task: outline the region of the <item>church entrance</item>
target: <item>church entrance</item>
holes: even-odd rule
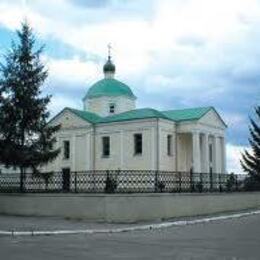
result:
[[[70,190],[70,168],[63,168],[62,171],[62,188],[63,192],[69,192]]]

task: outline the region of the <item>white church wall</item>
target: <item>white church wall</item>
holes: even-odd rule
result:
[[[120,96],[118,97],[102,97],[89,99],[84,101],[84,109],[91,112],[95,113],[101,116],[106,116],[110,115],[109,110],[109,105],[114,103],[115,107],[115,114],[121,113],[127,111],[135,109],[135,100],[124,96]]]
[[[86,121],[80,118],[71,112],[66,110],[56,117],[50,124],[56,125],[61,124],[61,129],[57,132],[56,137],[57,141],[54,148],[60,148],[61,152],[55,160],[42,168],[45,171],[60,171],[64,168],[69,168],[73,171],[84,171],[92,169],[92,164],[90,156],[91,152],[91,137],[92,125]],[[70,145],[70,155],[69,159],[63,159],[63,141],[69,141]]]
[[[91,149],[90,150],[91,142],[91,132],[93,128],[91,124],[75,115],[71,111],[65,111],[56,117],[51,123],[53,125],[61,124],[61,129],[57,132],[56,137],[57,141],[54,148],[60,148],[61,151],[58,157],[52,162],[42,168],[45,171],[60,171],[64,168],[69,168],[73,171],[83,171],[90,170],[92,166],[91,157],[90,159]],[[70,155],[69,159],[63,159],[63,141],[69,141],[70,145]]]
[[[137,121],[133,121],[123,122],[97,126],[96,133],[96,170],[105,170],[109,169],[114,170],[120,169],[125,170],[148,170],[155,169],[155,141],[154,134],[156,126],[156,120],[145,120],[143,121],[139,120]],[[134,155],[134,133],[141,133],[143,140],[143,151],[142,155]],[[107,158],[102,158],[102,147],[101,140],[102,136],[110,136],[110,156]]]
[[[88,149],[87,134],[85,133],[78,133],[75,137],[75,143],[76,141],[75,148],[75,155],[72,156],[75,157],[75,163],[74,167],[73,167],[75,171],[83,171],[87,169],[87,165],[91,164],[90,163],[88,160]]]
[[[57,142],[56,147],[62,147],[64,141],[70,141],[70,158],[65,160],[63,157],[63,150],[60,154],[57,159],[43,168],[46,171],[60,171],[64,168],[69,168],[73,171],[82,171],[91,170],[95,167],[96,170],[115,170],[119,169],[126,170],[157,170],[157,119],[118,122],[107,124],[100,124],[96,126],[95,135],[94,139],[94,129],[92,125],[78,117],[69,111],[66,110],[51,122],[53,124],[61,124],[62,128],[57,134]],[[213,110],[209,115],[207,123],[202,120],[198,122],[184,122],[175,126],[175,122],[159,119],[159,170],[172,171],[189,171],[192,166],[192,131],[196,130],[202,133],[207,133],[210,137],[208,142],[214,144],[214,155],[215,161],[212,166],[214,172],[223,172],[224,164],[223,147],[225,127],[217,122],[216,114]],[[143,136],[143,151],[142,155],[134,155],[134,133],[141,133]],[[101,140],[102,136],[110,136],[110,155],[107,159],[102,157],[102,145]],[[172,149],[173,153],[170,157],[167,153],[167,135],[172,135]],[[10,172],[13,168],[1,170],[4,172]],[[178,134],[176,138],[176,131]]]
[[[175,147],[176,145],[176,134],[175,123],[173,122],[168,121],[164,120],[159,120],[159,128],[160,132],[159,136],[160,136],[159,142],[160,146],[159,151],[159,162],[160,160],[159,166],[159,170],[166,171],[175,171],[176,169],[176,156],[177,156]],[[167,142],[167,138],[168,134],[172,136],[172,143],[171,147],[172,153],[171,155],[168,155]]]

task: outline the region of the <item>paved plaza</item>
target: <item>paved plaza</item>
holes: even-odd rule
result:
[[[12,260],[49,259],[47,260],[72,259],[181,259],[260,259],[260,214],[238,218],[184,226],[179,226],[155,230],[137,231],[109,234],[75,235],[35,236],[0,236],[0,259]],[[39,229],[47,225],[46,230],[59,223],[58,228],[64,228],[68,221],[56,219],[43,219],[37,224],[41,223]],[[110,225],[85,223],[81,221],[70,221],[70,228],[83,226],[90,228],[112,228],[116,225]],[[19,217],[10,217],[10,222],[7,221],[7,217],[0,217],[1,228],[14,225],[19,219]],[[36,227],[36,220],[33,218],[22,218],[21,222],[23,226],[23,230],[27,228]]]

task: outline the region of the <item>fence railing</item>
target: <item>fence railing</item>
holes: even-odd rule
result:
[[[120,170],[114,171],[96,171],[74,172],[47,172],[39,174],[25,174],[22,179],[19,174],[0,174],[0,193],[19,192],[31,193],[36,192],[42,193],[43,192],[56,193],[60,192],[83,193],[133,193],[168,192],[212,192],[235,191],[243,191],[243,181],[236,175],[209,173],[176,172],[158,171],[142,171]]]

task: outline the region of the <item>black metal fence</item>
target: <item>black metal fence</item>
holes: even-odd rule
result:
[[[237,175],[208,173],[176,172],[158,171],[142,171],[119,170],[115,171],[96,171],[74,172],[47,172],[39,174],[27,174],[23,177],[21,186],[21,176],[18,174],[0,174],[0,193],[20,192],[33,193],[33,192],[44,193],[48,192],[51,193],[65,192],[80,193],[136,193],[171,192],[213,192],[236,191],[242,191],[244,187],[243,180]]]

